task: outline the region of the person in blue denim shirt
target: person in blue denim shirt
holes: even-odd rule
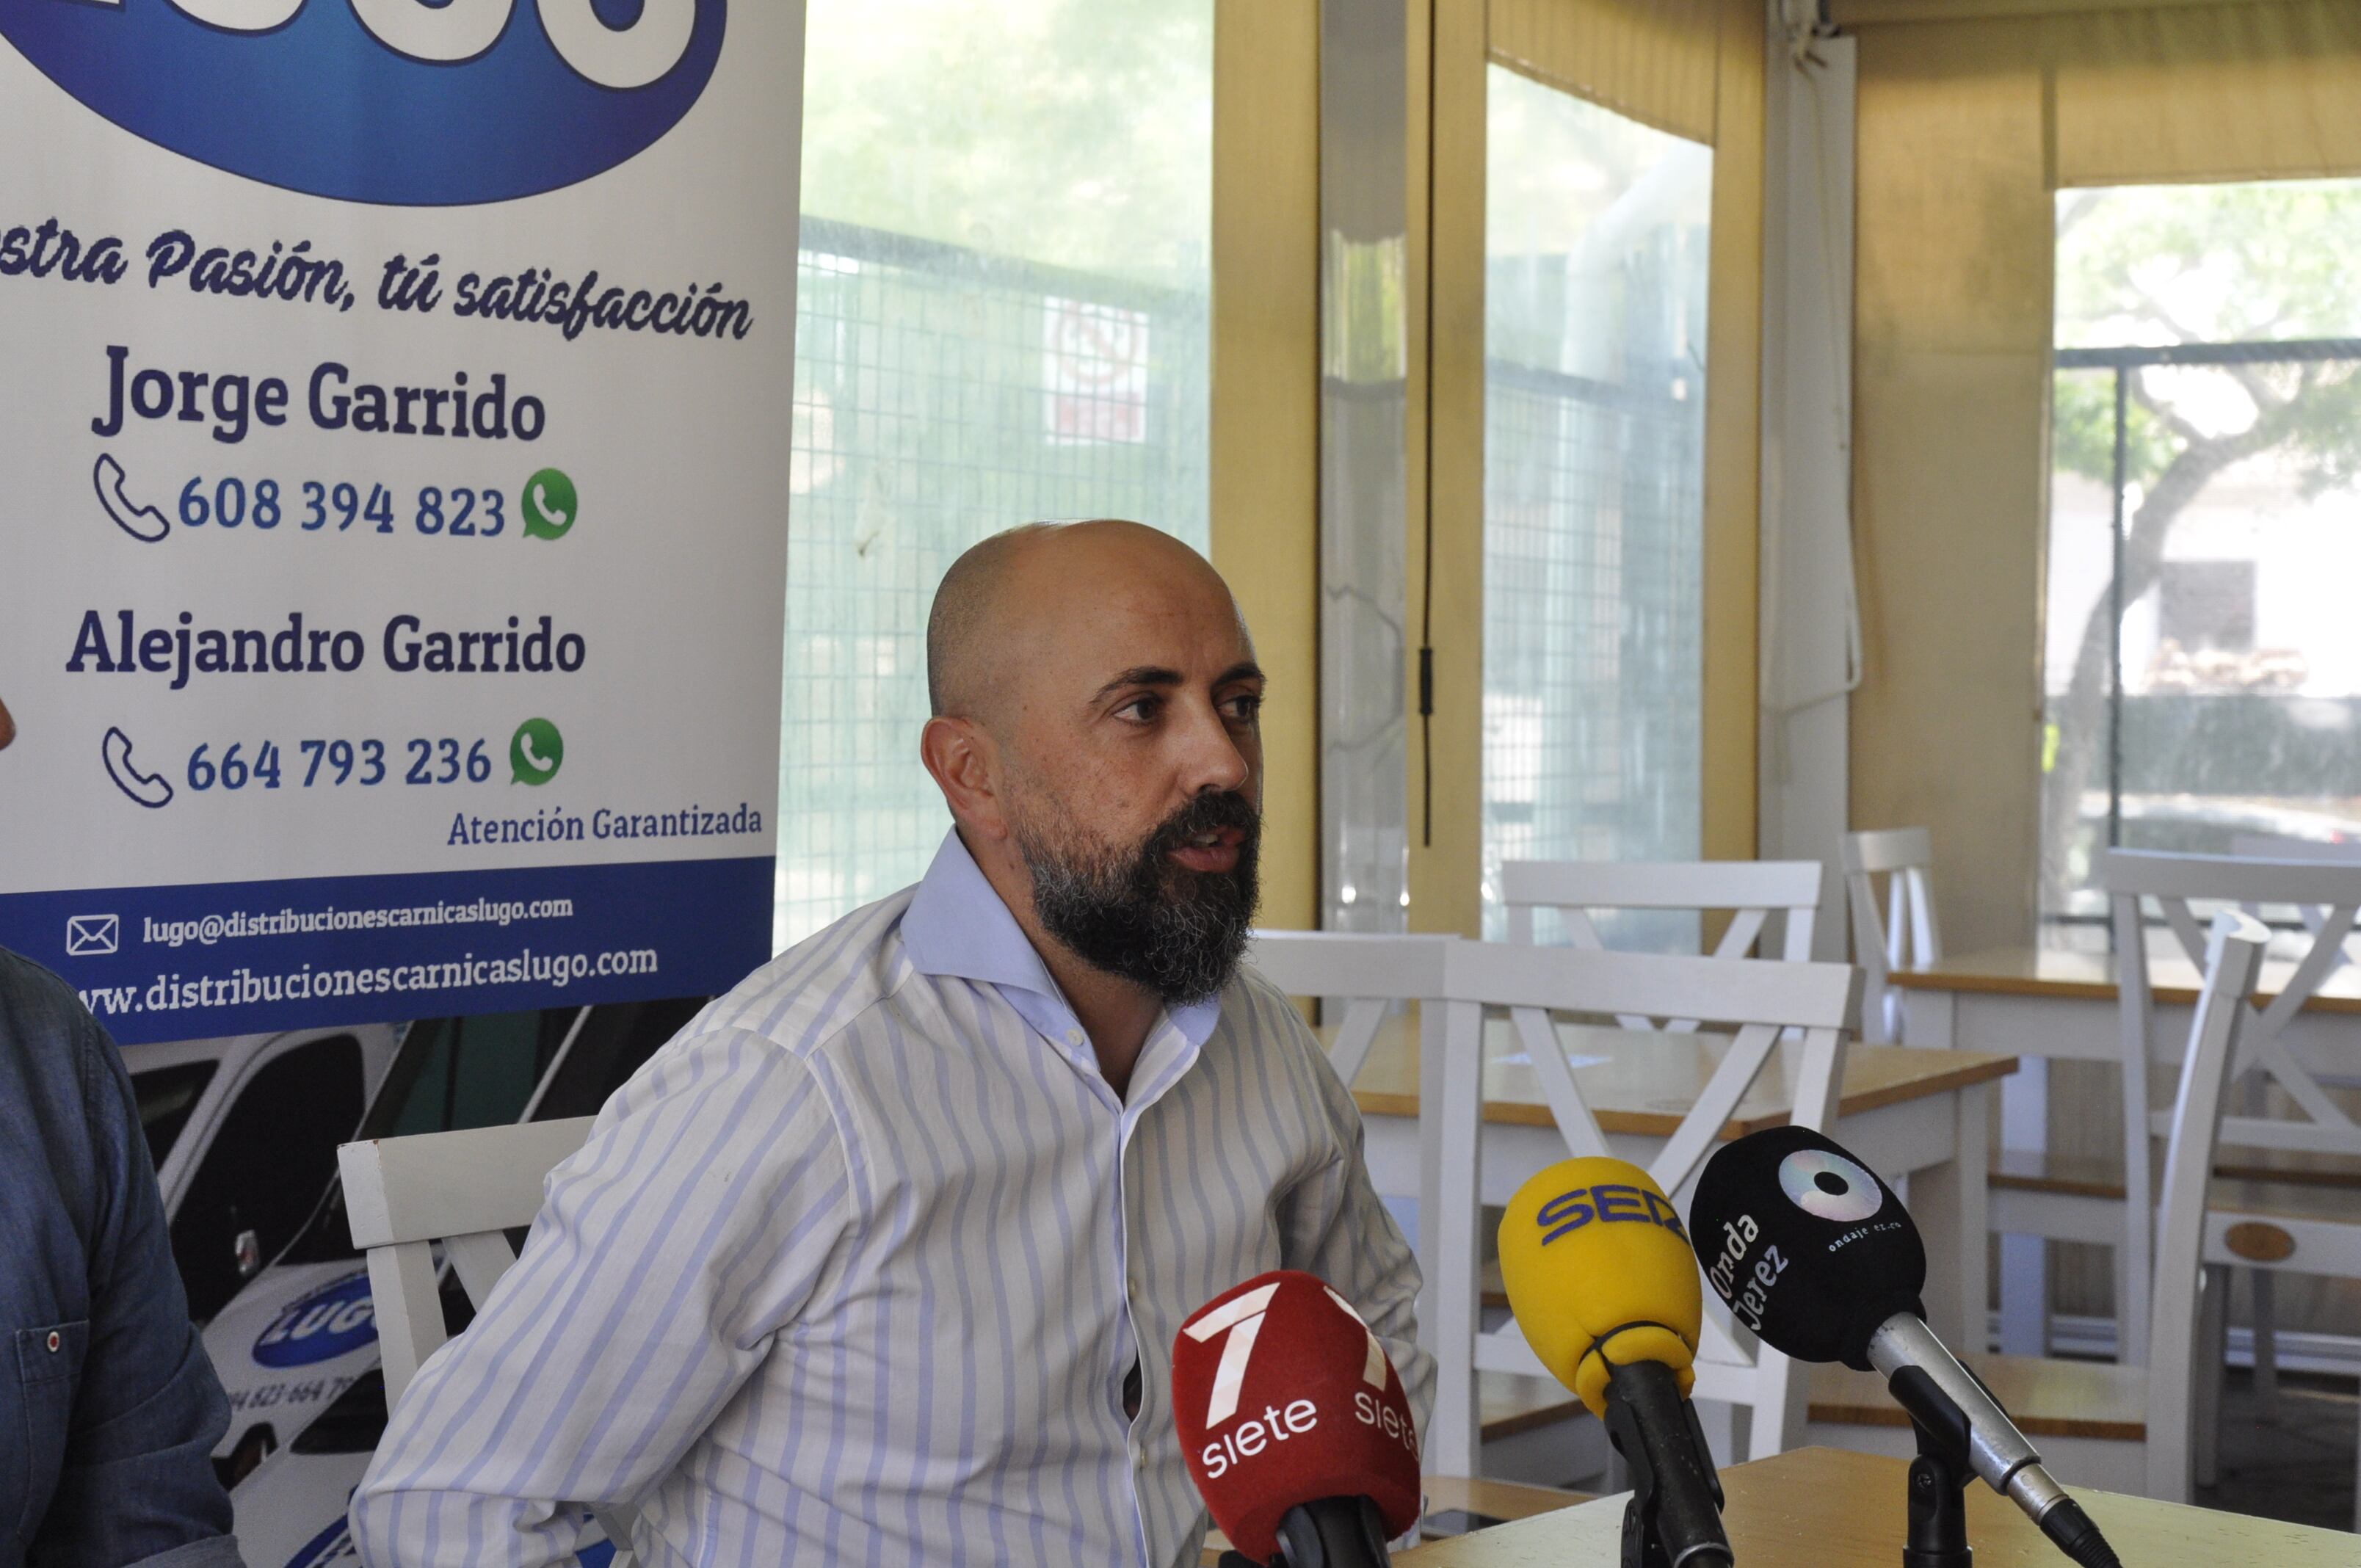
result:
[[[217,1568],[242,1563],[231,1536],[232,1509],[209,1457],[228,1425],[228,1405],[188,1312],[130,1080],[116,1047],[64,981],[38,965],[0,948],[0,1568]]]

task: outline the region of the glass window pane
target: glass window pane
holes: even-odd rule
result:
[[[154,1168],[160,1170],[218,1064],[212,1062],[196,1062],[135,1072],[131,1076],[138,1114]]]
[[[987,534],[1025,521],[1120,514],[1166,529],[1201,549],[1206,545],[1213,0],[812,0],[809,10],[775,938],[781,947],[919,877],[950,821],[916,751],[927,704],[923,630],[935,584],[960,551]]]
[[[1504,860],[1690,860],[1699,854],[1703,421],[1711,150],[1495,66],[1488,82],[1483,818],[1485,936],[1505,936],[1497,877]],[[1617,943],[1664,947],[1695,941],[1695,917],[1622,922]]]
[[[301,1044],[266,1063],[237,1089],[170,1221],[170,1238],[192,1320],[202,1322],[220,1310],[247,1277],[237,1242],[247,1230],[256,1234],[258,1260],[268,1262],[293,1238],[336,1173],[336,1146],[350,1138],[364,1108],[359,1042],[347,1035]]]
[[[2345,587],[2361,565],[2361,538],[2350,522],[2361,497],[2361,181],[2074,190],[2059,194],[2050,532],[2045,664],[2042,910],[2049,940],[2103,947],[2105,906],[2095,861],[2105,845],[2213,853],[2264,853],[2273,843],[2361,840],[2361,653]]]

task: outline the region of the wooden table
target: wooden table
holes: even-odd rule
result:
[[[2114,1063],[2119,1060],[2120,1023],[2114,959],[2109,955],[2019,948],[1964,955],[1926,970],[1896,970],[1891,980],[1904,993],[1905,1037],[1913,1047],[2015,1053],[2026,1059],[2001,1092],[2001,1135],[2006,1159],[2038,1164],[2048,1146],[2048,1058]],[[2308,1069],[2332,1078],[2350,1074],[2361,1050],[2361,967],[2346,965],[2333,972],[2279,1037]],[[2020,1354],[2046,1354],[2048,1288],[2044,1241],[2034,1235],[2003,1234],[2001,1283],[2003,1350]],[[2151,957],[2150,983],[2158,1012],[2155,1047],[2158,1061],[2176,1062],[2202,979],[2196,966],[2178,955]],[[2283,960],[2265,963],[2258,986],[2258,1001],[2274,999],[2295,966]],[[2120,1199],[2100,1197],[2100,1228],[2120,1231]]]
[[[1905,1463],[1897,1459],[1810,1447],[1719,1472],[1726,1493],[1725,1523],[1740,1568],[1897,1568],[1905,1535]],[[2350,1568],[2361,1559],[2361,1541],[2350,1534],[2074,1487],[2075,1494],[2125,1563],[2136,1568]],[[1396,1560],[1429,1568],[1611,1568],[1618,1561],[1624,1494],[1396,1554]],[[2067,1561],[2013,1505],[1978,1482],[1967,1489],[1968,1529],[1976,1568],[2057,1568]]]
[[[1848,1051],[1834,1135],[1889,1179],[1907,1180],[1909,1206],[1926,1237],[1930,1267],[1927,1299],[1938,1332],[1960,1333],[1970,1320],[1965,1303],[1983,1303],[1987,1276],[1985,1168],[1991,1084],[2015,1069],[2013,1056],[1854,1045]],[[1643,1164],[1676,1128],[1728,1047],[1728,1036],[1706,1033],[1672,1035],[1560,1023],[1558,1033],[1584,1094],[1616,1155]],[[1533,1069],[1508,1020],[1493,1017],[1485,1027],[1483,1202],[1502,1203],[1534,1172],[1568,1156]],[[1378,1191],[1400,1195],[1419,1191],[1419,1046],[1415,1017],[1403,1016],[1384,1025],[1354,1086],[1365,1119],[1367,1160]],[[1796,1050],[1783,1043],[1722,1131],[1727,1139],[1788,1121]]]

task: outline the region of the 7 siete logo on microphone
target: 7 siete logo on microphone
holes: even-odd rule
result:
[[[1238,1551],[1256,1562],[1271,1562],[1279,1552],[1279,1532],[1290,1509],[1323,1499],[1366,1498],[1376,1505],[1389,1537],[1414,1526],[1420,1510],[1418,1446],[1412,1414],[1399,1372],[1352,1304],[1312,1274],[1281,1268],[1242,1281],[1215,1298],[1181,1325],[1172,1343],[1171,1376],[1174,1429],[1184,1462],[1216,1523]]]
[[[1314,1277],[1281,1271],[1218,1299],[1183,1325],[1175,1353],[1177,1385],[1191,1372],[1190,1347],[1219,1348],[1198,1422],[1185,1407],[1179,1410],[1185,1442],[1192,1426],[1202,1435],[1193,1465],[1209,1481],[1320,1427],[1324,1406],[1345,1405],[1354,1421],[1405,1450],[1415,1464],[1418,1439],[1398,1381],[1383,1346],[1349,1302]],[[1337,1336],[1356,1332],[1361,1340],[1349,1400],[1337,1398]],[[1279,1349],[1268,1346],[1264,1333],[1276,1304],[1286,1323]],[[1304,1353],[1307,1338],[1329,1351],[1315,1365]],[[1260,1391],[1247,1393],[1250,1377]]]
[[[1319,1408],[1313,1399],[1297,1397],[1282,1407],[1271,1404],[1224,1431],[1218,1431],[1238,1413],[1240,1396],[1268,1309],[1283,1282],[1273,1280],[1214,1305],[1181,1329],[1185,1337],[1202,1343],[1219,1338],[1223,1345],[1202,1424],[1213,1436],[1199,1455],[1208,1478],[1218,1478],[1245,1459],[1263,1453],[1268,1445],[1310,1432],[1319,1424]],[[1360,1375],[1367,1387],[1354,1391],[1354,1418],[1417,1453],[1414,1430],[1398,1410],[1383,1402],[1389,1365],[1381,1345],[1347,1301],[1323,1284],[1320,1290],[1366,1337],[1366,1351]]]
[[[710,79],[722,47],[725,0],[0,0],[0,33],[49,78],[90,109],[141,138],[234,174],[313,195],[393,205],[454,205],[513,199],[585,181],[646,149],[685,117]],[[370,128],[367,149],[356,152],[351,136],[357,104]]]

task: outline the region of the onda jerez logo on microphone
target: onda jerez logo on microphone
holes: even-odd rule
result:
[[[1862,1236],[1895,1227],[1897,1220],[1869,1225],[1883,1206],[1883,1194],[1875,1178],[1854,1161],[1825,1148],[1805,1147],[1789,1152],[1780,1160],[1776,1175],[1783,1196],[1798,1211],[1832,1224],[1849,1226],[1827,1243],[1832,1254]],[[1742,1213],[1721,1223],[1721,1250],[1706,1270],[1708,1279],[1748,1329],[1760,1332],[1771,1293],[1791,1263],[1775,1242],[1767,1245],[1750,1271],[1745,1269],[1746,1260],[1762,1230],[1752,1213]]]
[[[653,145],[683,118],[709,82],[721,49],[727,0],[0,0],[0,33],[49,78],[88,108],[148,141],[236,175],[312,195],[391,205],[459,205],[506,200],[555,190],[604,172]]]

